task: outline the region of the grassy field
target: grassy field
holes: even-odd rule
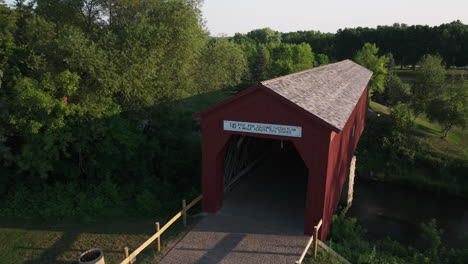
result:
[[[468,129],[463,130],[455,126],[449,133],[446,139],[441,139],[442,134],[440,126],[436,123],[431,123],[426,117],[422,116],[415,119],[415,125],[412,129],[413,133],[428,143],[431,147],[430,151],[442,153],[442,154],[451,156],[451,157],[464,160],[468,159]],[[374,102],[370,102],[370,108],[374,111],[383,114],[389,114],[390,110],[385,106]]]
[[[103,250],[107,264],[119,264],[124,258],[124,247],[130,247],[130,253],[155,233],[155,224],[153,219],[140,218],[136,219],[119,220],[111,219],[89,224],[84,224],[78,221],[38,221],[10,219],[0,219],[0,263],[31,264],[47,264],[51,263],[66,264],[75,263],[82,252],[92,248],[99,248]],[[162,235],[162,245],[167,249],[185,232],[180,220]],[[137,257],[139,263],[156,263],[163,254],[156,252],[156,244],[153,243]]]

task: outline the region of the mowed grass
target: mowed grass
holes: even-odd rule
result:
[[[431,122],[424,116],[420,116],[415,121],[414,127],[412,129],[413,133],[428,143],[431,147],[430,151],[442,153],[458,159],[468,159],[468,129],[463,129],[456,127],[452,128],[446,139],[441,139],[442,131],[439,124]],[[390,115],[390,110],[385,106],[372,101],[370,103],[370,108],[374,111],[383,114]]]
[[[0,219],[0,263],[23,264],[48,264],[52,263],[65,264],[77,263],[78,257],[85,251],[92,248],[99,248],[103,250],[105,258],[107,264],[119,264],[124,258],[124,247],[129,247],[131,252],[137,248],[155,232],[155,222],[151,219],[141,219],[111,220],[88,224],[84,224],[76,221],[43,221]],[[179,220],[162,235],[162,247],[173,244],[174,240],[183,234],[184,229]],[[155,243],[153,243],[137,257],[138,263],[157,263],[163,254],[157,252]]]

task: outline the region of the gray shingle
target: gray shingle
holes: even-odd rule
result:
[[[369,81],[373,73],[367,69],[349,60],[345,60],[340,62],[327,65],[293,74],[262,82],[262,85],[270,89],[336,128],[342,130],[359,100]]]

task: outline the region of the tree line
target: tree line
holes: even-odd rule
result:
[[[282,38],[285,43],[307,43],[312,46],[317,53],[323,53],[329,56],[334,60],[340,60],[353,57],[358,50],[367,42],[374,43],[379,47],[382,54],[392,53],[396,63],[403,66],[414,65],[426,54],[432,54],[441,56],[445,62],[447,66],[468,66],[468,26],[458,20],[450,23],[442,24],[438,26],[416,25],[409,25],[396,23],[390,26],[379,26],[375,28],[361,27],[340,29],[335,34],[331,33],[322,33],[318,31],[302,31],[286,33],[282,34]]]
[[[87,210],[100,211],[92,206],[107,207],[123,201],[140,201],[138,207],[155,213],[159,207],[156,197],[174,196],[176,186],[182,191],[190,191],[198,184],[199,152],[199,138],[195,133],[198,125],[191,120],[191,115],[177,107],[184,99],[204,93],[237,85],[244,75],[247,63],[242,51],[236,44],[225,38],[210,38],[204,27],[198,0],[167,1],[163,0],[139,1],[113,0],[35,0],[31,1],[18,1],[14,9],[0,3],[0,70],[2,74],[0,92],[0,195],[9,199],[1,199],[0,208],[10,208],[9,214],[19,214],[30,209],[40,214],[53,215],[78,215]],[[37,205],[36,201],[44,202],[44,206]],[[91,198],[95,191],[97,198]]]
[[[0,3],[0,72],[1,76],[0,95],[0,196],[9,197],[0,201],[0,214],[19,215],[65,216],[87,214],[122,203],[137,203],[136,208],[144,213],[156,212],[163,207],[172,205],[159,200],[176,200],[175,193],[197,192],[200,172],[200,146],[199,123],[191,119],[190,100],[195,101],[200,95],[228,88],[244,89],[264,80],[328,63],[327,55],[315,56],[309,44],[284,44],[279,33],[269,30],[254,31],[244,36],[238,34],[234,39],[210,37],[204,25],[198,0],[152,0],[136,1],[114,0],[35,0],[17,2],[13,8]]]

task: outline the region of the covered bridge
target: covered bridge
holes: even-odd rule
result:
[[[304,234],[313,234],[313,227],[322,218],[323,225],[318,237],[325,239],[329,230],[333,214],[337,206],[344,183],[349,173],[352,157],[364,128],[368,102],[369,82],[373,72],[349,60],[339,62],[266,81],[193,116],[201,119],[202,145],[202,173],[203,211],[208,212],[217,212],[223,205],[225,184],[224,175],[225,151],[231,138],[238,135],[259,138],[266,138],[292,142],[307,168],[307,184],[305,197]],[[284,174],[284,181],[288,181],[291,175]]]

